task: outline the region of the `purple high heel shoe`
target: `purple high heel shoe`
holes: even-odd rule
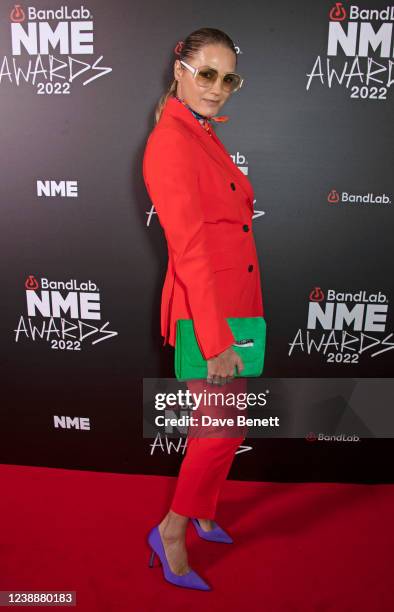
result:
[[[170,569],[161,537],[158,527],[156,525],[149,533],[148,538],[148,542],[152,550],[149,562],[149,567],[153,567],[153,565],[155,554],[159,557],[162,565],[164,577],[167,581],[177,586],[188,588],[208,591],[212,589],[193,569],[183,575],[178,575],[174,573]]]
[[[191,520],[199,536],[204,539],[209,541],[225,543],[233,543],[232,538],[213,520],[215,526],[212,530],[206,531],[201,527],[197,519],[191,517]]]

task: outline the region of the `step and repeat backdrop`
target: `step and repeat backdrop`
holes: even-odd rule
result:
[[[142,160],[146,140],[153,127],[156,102],[172,80],[175,44],[200,27],[216,27],[228,33],[237,47],[238,71],[245,77],[244,85],[222,109],[231,119],[215,129],[235,162],[251,180],[255,193],[253,228],[260,259],[267,338],[264,378],[313,380],[315,393],[319,379],[338,379],[338,393],[332,387],[327,402],[316,402],[305,421],[305,435],[246,439],[236,457],[229,477],[248,480],[323,480],[373,482],[393,481],[390,383],[393,379],[393,210],[394,182],[392,167],[394,62],[393,55],[394,6],[374,0],[358,3],[315,1],[192,0],[170,0],[163,5],[155,0],[67,2],[43,1],[18,4],[3,2],[0,7],[1,256],[2,312],[0,321],[2,386],[0,420],[0,462],[7,463],[131,473],[176,475],[185,449],[183,442],[160,436],[150,440],[143,435],[143,379],[173,379],[173,348],[163,345],[160,333],[160,299],[167,263],[167,249],[161,226],[143,183]],[[359,411],[354,390],[365,380],[371,380],[367,401]],[[335,437],[326,433],[319,409],[326,414],[332,400]],[[358,422],[357,431],[343,425]]]

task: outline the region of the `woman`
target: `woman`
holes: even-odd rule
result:
[[[215,116],[231,95],[241,87],[242,79],[236,72],[237,55],[233,42],[223,31],[202,27],[175,46],[174,81],[160,100],[156,112],[156,124],[147,141],[143,163],[144,182],[165,233],[168,249],[168,269],[162,292],[161,315],[161,330],[165,343],[175,346],[176,323],[178,319],[193,319],[195,333],[202,355],[207,361],[207,381],[187,381],[189,389],[196,392],[219,385],[221,391],[239,393],[246,390],[246,378],[233,376],[242,372],[242,360],[232,347],[235,339],[225,318],[263,316],[263,308],[258,260],[252,231],[253,189],[248,179],[237,167],[212,128],[211,121],[224,121],[229,118]],[[209,541],[232,543],[231,537],[213,521],[219,492],[229,470],[236,450],[245,437],[245,430],[238,430],[235,436],[213,428],[201,434],[189,430],[187,451],[182,464],[170,510],[159,524],[150,531],[148,541],[152,549],[151,566],[156,553],[161,559],[165,579],[182,587],[210,590],[209,585],[189,567],[185,542],[186,528],[190,517],[199,535]],[[207,405],[202,405],[199,412],[207,412]]]

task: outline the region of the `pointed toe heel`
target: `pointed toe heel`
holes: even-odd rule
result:
[[[207,541],[223,543],[233,543],[233,539],[215,522],[215,526],[212,530],[208,531],[203,530],[196,518],[192,518],[191,520],[199,536]]]
[[[175,574],[170,568],[165,553],[164,547],[158,527],[157,525],[149,533],[148,538],[148,542],[152,550],[149,561],[149,567],[153,567],[156,554],[162,566],[164,578],[170,583],[181,587],[208,591],[212,589],[193,569],[183,575]]]

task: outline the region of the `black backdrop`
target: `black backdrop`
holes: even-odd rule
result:
[[[196,28],[207,26],[221,28],[233,38],[238,50],[238,67],[246,83],[223,109],[231,121],[217,128],[219,136],[252,182],[256,194],[254,228],[261,267],[268,340],[264,375],[268,377],[390,378],[393,374],[391,336],[393,327],[392,154],[392,27],[394,16],[386,2],[352,4],[317,1],[279,2],[171,0],[162,5],[151,0],[127,2],[94,0],[81,9],[80,3],[35,2],[34,7],[2,5],[0,19],[2,282],[1,350],[2,390],[0,462],[135,473],[177,474],[181,451],[152,449],[150,440],[142,438],[142,377],[173,377],[172,349],[161,346],[159,309],[167,252],[162,232],[142,180],[142,155],[158,98],[171,81],[175,43]],[[251,440],[237,456],[229,476],[247,480],[281,480],[392,481],[390,430],[386,439],[363,439],[358,444],[334,442],[312,443],[305,439]],[[336,326],[308,328],[308,314],[317,306],[341,314],[359,304],[355,324],[338,321]],[[355,338],[352,350],[334,348],[307,351],[305,341],[313,338],[317,344],[333,332],[339,340],[344,329]],[[359,351],[363,334],[373,337],[374,349]],[[45,43],[49,28],[60,36]],[[291,344],[302,339],[304,348]]]

